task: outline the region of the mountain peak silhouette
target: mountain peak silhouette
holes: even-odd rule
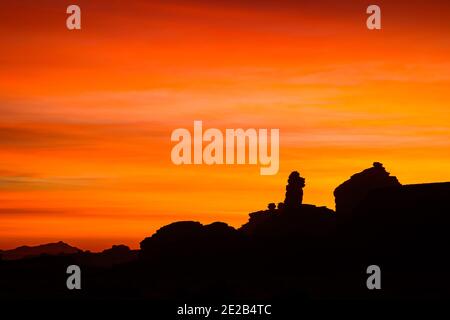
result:
[[[37,256],[45,254],[48,255],[56,255],[65,254],[65,255],[77,253],[83,251],[66,243],[61,241],[55,243],[51,243],[34,246],[21,246],[11,250],[6,250],[1,252],[2,259],[7,260],[14,260],[31,257]]]

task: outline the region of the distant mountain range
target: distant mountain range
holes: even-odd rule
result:
[[[3,260],[16,260],[24,258],[29,257],[39,256],[44,254],[51,255],[64,255],[78,253],[83,251],[64,242],[60,241],[61,242],[44,244],[36,246],[21,246],[11,250],[0,250],[0,255]]]

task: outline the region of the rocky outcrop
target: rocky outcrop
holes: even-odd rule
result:
[[[150,237],[144,239],[140,244],[141,249],[140,256],[144,258],[152,258],[164,256],[173,256],[181,257],[196,254],[206,254],[215,250],[219,252],[220,250],[232,244],[237,239],[237,231],[233,228],[222,222],[217,222],[207,225],[203,225],[199,222],[191,221],[179,221],[163,227]]]
[[[303,204],[303,189],[305,186],[305,180],[296,170],[289,175],[285,199],[283,203],[279,203],[277,210],[274,203],[269,203],[268,210],[264,210],[250,213],[248,223],[244,224],[238,231],[253,237],[273,238],[296,237],[303,236],[307,237],[326,236],[334,234],[335,226],[335,216],[333,211],[325,207],[318,207],[313,205]]]
[[[302,205],[303,197],[303,189],[305,186],[305,180],[296,170],[290,174],[288,179],[288,183],[286,187],[286,191],[284,203],[285,210],[293,210],[297,209]]]
[[[352,175],[350,179],[344,182],[336,188],[334,192],[337,214],[343,216],[351,214],[354,210],[367,196],[372,190],[383,188],[402,186],[395,176],[391,176],[386,170],[380,162],[374,162],[373,167],[366,169],[361,172]]]

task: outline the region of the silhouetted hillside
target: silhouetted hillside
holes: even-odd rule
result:
[[[43,254],[52,255],[56,255],[65,254],[65,255],[77,253],[81,251],[80,249],[71,246],[61,241],[56,243],[52,243],[35,246],[23,246],[10,250],[0,252],[3,260],[15,260],[29,257],[38,256]]]
[[[92,267],[112,267],[112,266],[131,262],[137,259],[138,255],[138,250],[131,250],[128,246],[122,245],[114,245],[110,248],[106,249],[99,253],[94,253],[86,251],[81,252],[72,256],[77,264],[84,265]]]
[[[173,223],[163,227],[150,237],[143,240],[140,245],[141,247],[140,256],[142,259],[169,258],[181,259],[210,254],[226,254],[222,251],[229,248],[238,241],[240,235],[235,229],[222,222],[217,222],[207,225],[203,225],[198,222],[185,221]]]

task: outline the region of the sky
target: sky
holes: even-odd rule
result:
[[[380,161],[402,184],[450,181],[450,2],[440,1],[375,1],[381,8],[382,30],[367,30],[367,1],[151,1],[99,0],[93,1],[1,0],[0,8],[0,250],[62,240],[80,248],[96,251],[121,243],[137,249],[140,241],[168,223],[181,220],[193,220],[205,223],[223,221],[237,228],[247,221],[249,212],[265,209],[269,202],[283,202],[287,176],[295,169],[306,179],[304,202],[334,208],[333,190],[352,175]],[[207,165],[175,166],[171,161],[171,132],[179,127],[192,130],[194,120],[202,120],[204,128],[280,128],[280,169],[277,175],[261,176],[258,165]],[[69,31],[66,27],[66,7],[75,3],[81,7],[82,30]]]

